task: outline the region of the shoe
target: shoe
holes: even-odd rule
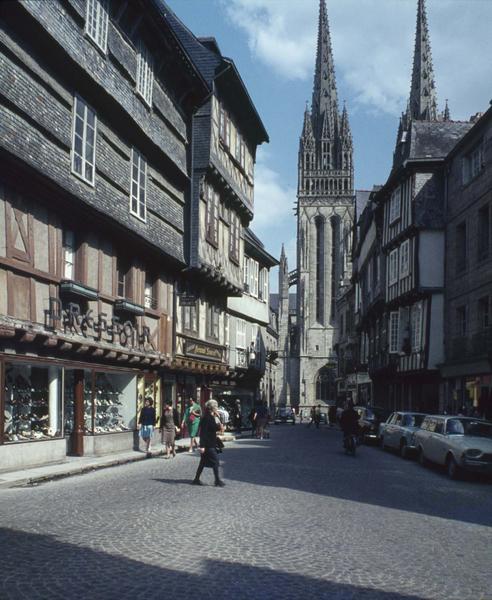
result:
[[[215,482],[215,486],[218,487],[225,487],[225,483],[221,480],[218,480]]]
[[[193,453],[193,449],[189,449],[188,452],[189,453]]]
[[[204,485],[199,479],[195,479],[192,481],[192,485],[202,486]]]
[[[174,459],[176,457],[176,453],[177,452],[173,451],[172,456]]]
[[[147,458],[151,458],[152,457],[152,453],[151,452],[147,452],[146,455]]]

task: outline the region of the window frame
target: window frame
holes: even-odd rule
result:
[[[138,45],[137,54],[136,92],[143,100],[148,107],[151,108],[153,101],[153,90],[154,72],[153,74],[154,63],[152,54],[146,45],[141,40]]]
[[[400,328],[400,316],[399,311],[391,311],[389,314],[389,327],[388,335],[389,337],[388,342],[389,354],[399,354],[400,338],[399,340]]]
[[[400,219],[401,215],[401,185],[394,189],[391,195],[390,201],[389,212],[389,224],[391,225]]]
[[[239,217],[235,212],[231,211],[229,238],[229,256],[230,260],[238,266],[240,265],[240,236],[241,234],[240,229],[241,225]]]
[[[181,307],[182,326],[182,330],[184,333],[193,334],[195,335],[199,333],[199,302],[197,299],[194,304]],[[186,325],[188,320],[189,326]],[[188,312],[188,318],[186,317]]]
[[[109,23],[109,11],[108,0],[86,0],[86,11],[84,31],[85,34],[97,47],[101,51],[105,54],[107,54],[107,47]],[[95,27],[91,28],[90,25],[95,23]]]
[[[422,330],[422,306],[420,302],[412,306],[411,313],[411,346],[412,350],[417,352],[421,350]]]
[[[483,139],[482,139],[472,147],[462,158],[462,182],[465,186],[476,178],[484,171],[483,148]]]
[[[478,218],[477,247],[477,260],[480,261],[487,259],[490,255],[491,237],[491,205],[488,203],[479,208],[477,218]]]
[[[73,229],[63,229],[62,236],[63,258],[63,278],[69,280],[75,280],[76,268],[76,255],[77,251],[76,238],[75,233]],[[67,236],[68,238],[70,233],[71,239],[71,244],[67,243]],[[71,255],[71,263],[67,259],[67,255],[69,252]],[[70,266],[70,276],[67,272],[67,264],[71,265]]]
[[[388,282],[389,286],[397,284],[399,280],[399,248],[395,248],[389,253],[388,262]]]
[[[400,246],[399,257],[399,278],[407,277],[410,273],[410,240],[406,239]]]
[[[147,161],[143,155],[134,147],[132,146],[130,168],[130,213],[143,222],[146,222],[147,212]],[[142,189],[141,179],[142,171],[141,166],[142,162],[144,166],[143,173],[143,217],[141,211],[142,204],[141,199],[141,187]],[[137,209],[136,212],[133,208],[134,197],[137,205]],[[134,169],[137,168],[137,180],[134,179]],[[137,187],[137,192],[135,197],[133,191],[135,183]],[[135,164],[135,155],[137,155],[137,164]]]
[[[70,154],[71,156],[71,173],[92,187],[95,187],[96,159],[97,131],[97,125],[98,121],[96,111],[79,95],[75,93],[72,111],[72,141]],[[86,156],[87,140],[87,125],[89,110],[94,116],[94,120],[92,150],[92,163],[88,161]],[[79,103],[83,106],[82,137],[77,132],[77,119],[81,118],[78,112],[78,107]],[[80,154],[76,152],[76,136],[81,138],[81,150]],[[79,156],[81,163],[81,172],[76,171],[75,158]],[[92,166],[92,179],[85,176],[87,165]]]
[[[212,340],[218,342],[220,338],[220,308],[216,305],[212,303],[207,303],[206,322],[206,328],[207,338]]]

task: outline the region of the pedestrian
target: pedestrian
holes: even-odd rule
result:
[[[336,423],[337,412],[337,408],[335,404],[331,404],[329,407],[328,413],[329,423],[330,427],[333,427]]]
[[[235,405],[233,415],[233,424],[237,433],[239,434],[241,433],[242,423],[242,418],[241,403],[239,399],[237,399]]]
[[[251,436],[253,439],[256,435],[256,425],[257,427],[256,421],[255,414],[256,416],[256,411],[254,407],[253,407],[249,414],[248,418],[251,424]]]
[[[200,424],[201,412],[200,406],[194,400],[191,396],[188,401],[188,405],[185,411],[183,420],[181,427],[186,425],[190,439],[190,446],[188,452],[192,453],[195,447],[198,448],[198,444],[196,438],[198,434]]]
[[[218,412],[218,403],[214,400],[208,400],[205,405],[206,412],[200,423],[200,441],[199,445],[200,451],[200,462],[197,469],[194,480],[191,482],[195,485],[204,485],[200,480],[201,473],[205,467],[212,468],[215,480],[215,486],[222,487],[226,484],[219,477],[219,468],[220,464],[217,450],[219,443],[216,432],[223,431],[223,427],[220,420]]]
[[[268,421],[268,411],[266,403],[261,403],[257,409],[254,417],[256,424],[256,437],[260,439],[264,439],[264,429]]]
[[[144,406],[141,411],[139,416],[138,425],[140,436],[143,440],[145,444],[147,457],[151,457],[151,441],[156,423],[156,413],[153,405],[153,401],[150,397],[146,397],[144,401]]]
[[[170,401],[165,401],[164,407],[160,423],[163,436],[163,440],[166,450],[165,458],[169,460],[171,453],[173,458],[176,456],[175,445],[175,435],[180,432],[179,423],[179,416],[178,412],[172,405]]]
[[[310,418],[308,424],[308,429],[314,421],[315,409],[314,405],[310,410]]]
[[[319,429],[321,418],[321,406],[319,403],[314,409],[314,413],[313,417],[316,428]]]

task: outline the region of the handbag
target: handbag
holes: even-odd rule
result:
[[[222,440],[221,439],[217,437],[216,440],[216,448],[217,452],[222,452],[223,448],[224,448],[224,444]]]

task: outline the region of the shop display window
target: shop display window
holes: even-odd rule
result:
[[[75,370],[71,369],[65,369],[64,380],[64,434],[69,435],[73,432],[74,424],[75,379]],[[84,370],[84,429],[85,433],[92,433],[92,372],[89,370]]]
[[[137,418],[144,405],[144,399],[148,397],[153,400],[153,405],[155,409],[158,420],[162,412],[161,401],[161,380],[150,373],[144,376],[139,376],[138,383]]]
[[[15,442],[45,440],[61,437],[62,431],[61,389],[62,385],[61,368],[53,366],[36,365],[25,363],[10,363],[6,362],[5,370],[4,442]]]
[[[106,433],[127,431],[136,428],[136,415],[137,381],[136,375],[104,372],[97,372],[95,376],[94,395],[94,433]]]

